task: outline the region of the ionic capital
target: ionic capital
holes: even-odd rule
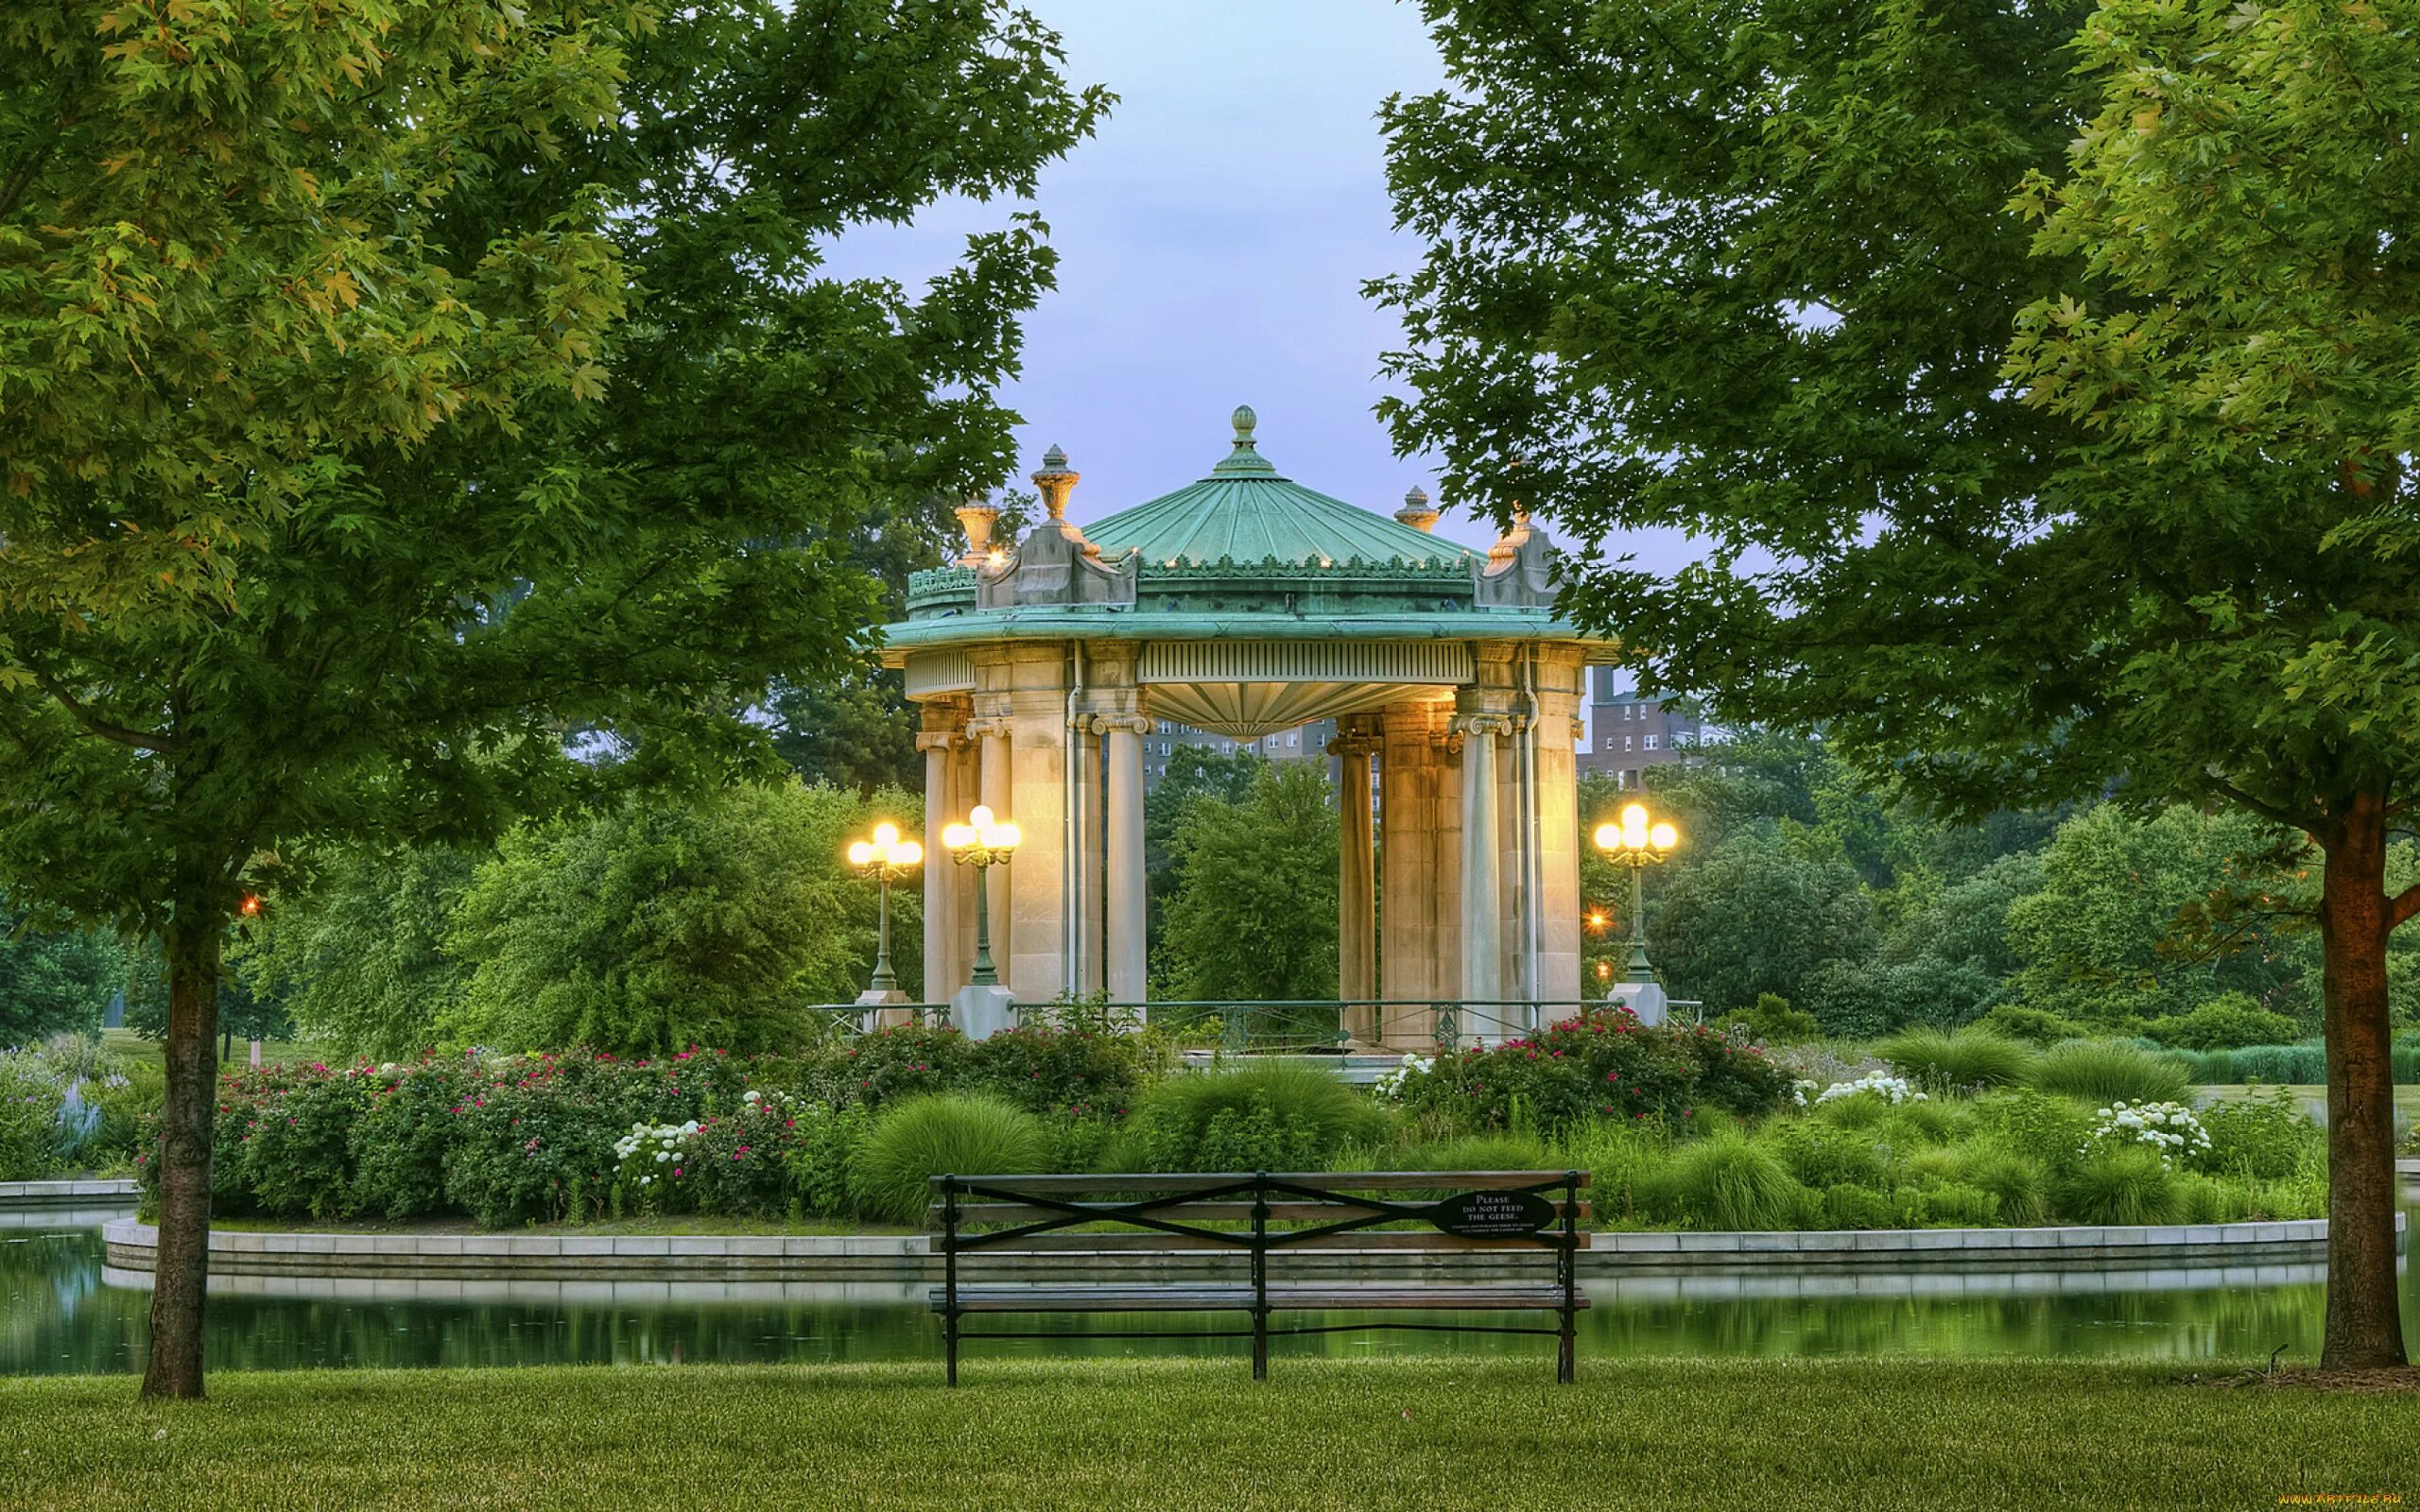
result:
[[[929,730],[918,732],[915,738],[915,748],[921,752],[940,751],[946,752],[966,743],[964,733],[955,730]]]
[[[1106,713],[1091,715],[1091,730],[1098,734],[1124,733],[1138,735],[1149,733],[1152,727],[1152,720],[1138,714],[1122,714]]]
[[[1455,730],[1466,736],[1511,736],[1514,731],[1514,720],[1511,715],[1503,713],[1478,713],[1456,716],[1452,726]]]
[[[964,727],[965,737],[971,740],[993,738],[1007,739],[1012,734],[1013,721],[1005,716],[986,716],[969,720]]]
[[[1365,735],[1340,735],[1330,740],[1325,747],[1326,755],[1341,757],[1377,756],[1382,752],[1383,743],[1380,739]]]

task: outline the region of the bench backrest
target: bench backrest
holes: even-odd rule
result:
[[[937,1246],[942,1253],[1219,1249],[1262,1254],[1280,1249],[1434,1251],[1478,1249],[1571,1250],[1587,1246],[1587,1171],[1467,1172],[1420,1172],[942,1176],[931,1178]],[[1117,1231],[1070,1232],[1079,1226],[1118,1225]],[[1409,1221],[1416,1228],[1379,1228]]]

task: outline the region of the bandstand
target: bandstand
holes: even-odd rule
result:
[[[903,669],[926,759],[927,854],[942,855],[942,827],[980,802],[1017,821],[1025,835],[1012,863],[985,874],[991,940],[1002,985],[1022,1003],[1104,991],[1114,1004],[1145,1003],[1144,744],[1166,720],[1245,740],[1333,717],[1341,769],[1340,983],[1342,1038],[1361,1047],[1433,1045],[1433,1004],[1463,1005],[1467,1033],[1489,1039],[1518,1022],[1495,1005],[1582,996],[1576,758],[1584,663],[1608,652],[1556,615],[1548,543],[1523,521],[1482,555],[1430,534],[1437,513],[1416,490],[1392,519],[1290,482],[1256,448],[1253,411],[1236,409],[1231,453],[1197,483],[1078,527],[1066,511],[1079,476],[1055,446],[1033,477],[1047,516],[1014,543],[990,540],[996,510],[970,505],[962,561],[912,578],[906,622],[886,627],[886,662]],[[974,870],[942,864],[925,868],[925,982],[936,998],[968,980],[975,951]]]

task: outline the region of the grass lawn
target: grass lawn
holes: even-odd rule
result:
[[[132,1030],[122,1027],[101,1030],[103,1052],[114,1061],[158,1061],[161,1054],[160,1042],[140,1037]],[[349,1064],[350,1057],[332,1059],[329,1048],[308,1040],[264,1040],[262,1045],[264,1065],[290,1062],[326,1061],[331,1064]],[[241,1039],[234,1040],[231,1056],[222,1069],[235,1069],[249,1066],[249,1041]]]
[[[2241,1084],[2206,1084],[2196,1088],[2194,1102],[2236,1099],[2271,1092],[2272,1087]],[[2394,1088],[2394,1099],[2400,1126],[2420,1126],[2420,1086],[2406,1084]],[[2286,1089],[2305,1111],[2324,1122],[2328,1091],[2324,1085],[2289,1085]]]
[[[676,1215],[606,1219],[584,1223],[534,1223],[516,1228],[487,1230],[468,1217],[425,1220],[323,1219],[213,1215],[213,1229],[231,1231],[337,1233],[570,1235],[584,1237],[726,1235],[806,1235],[911,1234],[923,1229],[859,1219],[821,1217],[765,1219],[733,1216]]]
[[[1583,1362],[1582,1385],[1557,1389],[1546,1361],[1279,1361],[1272,1383],[1255,1388],[1241,1362],[1019,1363],[975,1357],[958,1393],[939,1388],[937,1366],[552,1367],[507,1370],[220,1374],[207,1404],[139,1406],[130,1378],[0,1379],[0,1506],[50,1508],[312,1507],[716,1507],[1290,1508],[1843,1507],[2273,1507],[2287,1493],[2420,1492],[2420,1396],[2178,1385],[2166,1368],[2055,1363]]]

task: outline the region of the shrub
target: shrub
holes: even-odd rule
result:
[[[1877,1053],[1893,1066],[1931,1087],[1943,1090],[2012,1086],[2023,1081],[2038,1057],[2028,1045],[1996,1034],[1969,1027],[1948,1032],[1934,1028],[1910,1029],[1877,1046]]]
[[[1480,1129],[1529,1126],[1550,1133],[1565,1131],[1599,1118],[1682,1121],[1703,1107],[1746,1115],[1773,1110],[1789,1096],[1791,1078],[1758,1047],[1740,1045],[1707,1027],[1644,1027],[1627,1009],[1589,1009],[1529,1038],[1442,1057],[1426,1073],[1407,1072],[1400,1082],[1402,1101],[1413,1110],[1447,1116],[1461,1126]]]
[[[1622,1124],[1601,1123],[1582,1127],[1565,1138],[1561,1164],[1591,1173],[1590,1195],[1598,1224],[1646,1221],[1649,1201],[1661,1185],[1664,1172],[1672,1158],[1672,1148],[1661,1120]]]
[[[976,1176],[1032,1173],[1046,1162],[1049,1142],[1038,1118],[995,1097],[960,1094],[914,1098],[896,1104],[876,1116],[859,1145],[850,1177],[850,1191],[859,1210],[870,1216],[906,1224],[923,1224],[931,1201],[930,1177],[946,1174]]]
[[[1565,1169],[1564,1161],[1535,1136],[1502,1133],[1490,1133],[1410,1145],[1398,1152],[1393,1169],[1415,1171],[1531,1171]]]
[[[56,1168],[60,1158],[60,1115],[66,1089],[34,1053],[0,1051],[0,1180],[23,1180],[42,1177]]]
[[[970,1081],[970,1042],[956,1028],[912,1023],[877,1029],[808,1062],[798,1089],[810,1100],[835,1106],[855,1103],[873,1108],[892,1101],[966,1089]]]
[[[797,1135],[782,1152],[790,1188],[804,1212],[829,1217],[848,1215],[853,1205],[849,1180],[860,1146],[873,1117],[860,1107],[833,1108],[826,1104],[800,1104],[794,1115],[798,1121]]]
[[[268,1093],[255,1105],[247,1131],[246,1177],[262,1212],[329,1220],[350,1213],[354,1184],[350,1134],[370,1105],[369,1069],[361,1066],[340,1073],[317,1065],[271,1068],[263,1073]]]
[[[1033,1113],[1079,1118],[1122,1117],[1140,1091],[1145,1068],[1145,1042],[1139,1036],[1072,1008],[1061,1022],[1030,1022],[964,1047],[965,1074],[970,1089],[987,1091]]]
[[[2145,1051],[2115,1041],[2083,1040],[2063,1043],[2047,1052],[2034,1067],[2029,1083],[2039,1090],[2079,1097],[2097,1103],[2173,1101],[2185,1095],[2190,1084],[2187,1065],[2174,1057]]]
[[[1176,1076],[1153,1086],[1141,1098],[1130,1121],[1129,1146],[1140,1169],[1166,1171],[1316,1169],[1345,1143],[1380,1139],[1389,1122],[1383,1109],[1324,1068],[1289,1061],[1266,1061],[1228,1070]]]
[[[2282,1044],[2295,1038],[2297,1026],[2291,1018],[2266,1010],[2248,993],[2235,992],[2205,1002],[2186,1014],[2155,1018],[2144,1026],[2145,1036],[2167,1046],[2189,1051],[2231,1050],[2248,1046]]]
[[[1880,1191],[1861,1184],[1849,1183],[1833,1186],[1822,1194],[1820,1209],[1823,1222],[1829,1228],[1842,1229],[1873,1229],[1892,1228],[1897,1220],[1896,1209],[1889,1196]]]
[[[2156,1225],[2175,1222],[2180,1209],[2181,1179],[2155,1149],[2135,1143],[2097,1148],[2091,1156],[2078,1162],[2058,1186],[2059,1207],[2064,1215],[2076,1222],[2100,1225]]]
[[[2034,1226],[2046,1221],[2049,1206],[2049,1190],[2043,1167],[2032,1160],[2012,1151],[1989,1147],[1970,1153],[1964,1164],[1963,1182],[1994,1197],[1997,1221],[2012,1226]]]
[[[1822,1031],[1815,1015],[1791,1008],[1787,998],[1769,992],[1760,994],[1753,1007],[1735,1009],[1717,1018],[1714,1027],[1770,1044],[1798,1043],[1817,1039]]]
[[[1806,1199],[1805,1189],[1777,1156],[1736,1130],[1725,1130],[1679,1147],[1656,1185],[1656,1207],[1691,1228],[1724,1230],[1794,1228]]]
[[[2134,1105],[2119,1101],[2099,1110],[2093,1135],[2095,1144],[2132,1143],[2154,1150],[2167,1164],[2188,1166],[2207,1161],[2211,1140],[2190,1109],[2178,1103],[2169,1102]]]
[[[1824,1189],[1845,1184],[1878,1187],[1884,1183],[1883,1162],[1871,1139],[1830,1123],[1808,1119],[1793,1119],[1775,1123],[1765,1133],[1766,1142],[1796,1179],[1810,1188]]]
[[[2051,1010],[2011,1004],[2003,1004],[1992,1008],[1971,1026],[1976,1029],[1996,1034],[2040,1047],[2085,1036],[2088,1032],[2085,1024]]]
[[[2206,1084],[2264,1083],[2282,1085],[2318,1085],[2325,1082],[2325,1050],[2321,1044],[2286,1044],[2278,1043],[2206,1052],[2191,1056],[2194,1080]]]
[[[2275,1087],[2241,1099],[2221,1098],[2200,1111],[2200,1121],[2210,1141],[2206,1160],[2209,1169],[2229,1175],[2265,1180],[2288,1177],[2322,1147],[2321,1129],[2298,1108],[2285,1087]]]
[[[446,1154],[446,1198],[489,1228],[601,1213],[618,1170],[614,1146],[634,1122],[667,1123],[683,1117],[700,1098],[694,1090],[684,1095],[676,1073],[640,1077],[592,1057],[511,1057],[480,1066],[465,1077],[453,1110],[456,1133]]]
[[[2083,1149],[2092,1134],[2093,1121],[2088,1110],[2070,1100],[2029,1089],[1995,1094],[1978,1101],[1974,1108],[1976,1123],[1984,1139],[2008,1152],[2028,1159],[2054,1176],[2065,1171],[2081,1159]]]
[[[1972,1228],[1992,1226],[2000,1218],[2000,1198],[1991,1192],[1964,1183],[1945,1183],[1926,1190],[1924,1194],[1925,1212],[1923,1223],[1934,1227]]]
[[[348,1158],[354,1176],[349,1209],[356,1213],[401,1219],[437,1213],[445,1208],[445,1156],[455,1135],[455,1107],[461,1101],[465,1068],[461,1062],[434,1060],[391,1072],[383,1066],[369,1090],[368,1104],[348,1134]]]
[[[127,1063],[85,1084],[85,1095],[98,1116],[80,1154],[84,1162],[99,1170],[126,1166],[141,1152],[141,1119],[159,1110],[164,1091],[164,1065],[157,1059],[147,1058]]]

